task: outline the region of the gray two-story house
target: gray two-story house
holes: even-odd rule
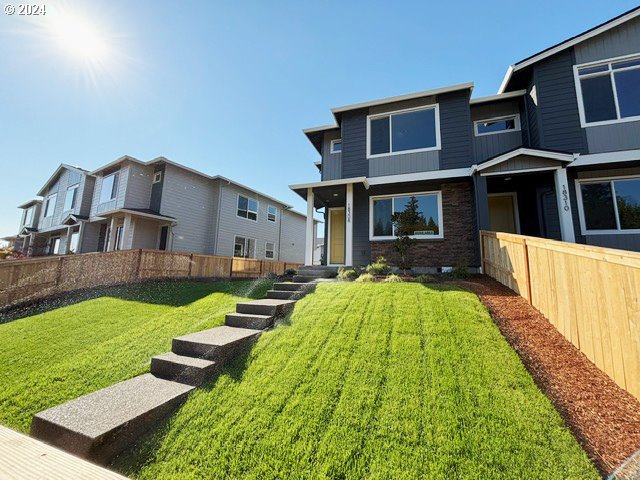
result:
[[[472,99],[472,82],[406,95],[333,108],[334,124],[303,130],[321,157],[319,181],[291,185],[292,189],[307,201],[308,231],[312,233],[312,218],[315,208],[325,210],[325,263],[332,265],[362,265],[382,254],[397,265],[399,259],[393,247],[395,233],[391,216],[411,204],[420,216],[411,234],[417,241],[411,256],[412,267],[430,270],[448,268],[462,262],[479,267],[479,229],[494,230],[640,251],[640,7],[510,66],[497,95]],[[306,262],[310,264],[313,242],[307,237]]]
[[[305,216],[293,210],[288,204],[221,176],[210,176],[161,157],[145,162],[130,156],[124,156],[91,172],[62,164],[38,195],[45,197],[19,206],[24,210],[19,235],[26,239],[22,249],[34,255],[82,253],[144,248],[204,254],[300,262],[304,261]]]

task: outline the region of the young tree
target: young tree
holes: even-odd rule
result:
[[[424,216],[419,210],[419,205],[415,196],[412,196],[403,211],[393,213],[392,218],[392,222],[396,238],[394,242],[394,248],[398,253],[401,259],[401,267],[406,275],[408,255],[411,249],[415,245],[416,240],[410,237],[416,232],[428,229],[428,225]]]

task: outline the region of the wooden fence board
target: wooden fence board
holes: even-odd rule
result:
[[[145,280],[177,278],[257,278],[270,273],[283,274],[286,268],[298,268],[301,264],[269,260],[246,259],[154,250],[126,250],[104,253],[91,253],[75,255],[36,258],[21,260],[0,260],[0,308],[17,303],[34,300],[50,295],[86,288],[135,282]]]
[[[482,263],[485,273],[526,298],[530,289],[529,302],[544,315],[555,328],[621,387],[640,398],[640,253],[568,243],[526,236],[482,231],[481,236]]]

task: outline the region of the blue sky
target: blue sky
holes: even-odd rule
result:
[[[63,1],[64,8],[90,20],[109,44],[109,55],[88,65],[42,32],[46,17],[0,16],[0,161],[0,236],[14,234],[19,226],[16,205],[32,197],[61,162],[93,169],[127,153],[145,161],[161,155],[209,174],[221,174],[304,209],[304,202],[288,190],[287,184],[319,179],[313,163],[319,157],[300,129],[332,123],[331,107],[470,81],[475,81],[474,97],[495,94],[508,65],[636,6],[634,1],[438,2],[344,2],[281,2],[145,1]],[[44,0],[48,8],[62,1]]]

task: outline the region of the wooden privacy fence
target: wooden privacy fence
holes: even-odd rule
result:
[[[288,263],[280,261],[237,258],[141,249],[120,251],[39,258],[0,261],[0,308],[14,304],[38,299],[46,296],[80,289],[158,279],[193,278],[258,278],[270,273],[281,274],[287,269],[300,267],[301,263]]]
[[[575,244],[527,236],[481,231],[481,244],[483,271],[487,274],[524,297],[548,319],[557,330],[621,387],[640,399],[640,253]]]

